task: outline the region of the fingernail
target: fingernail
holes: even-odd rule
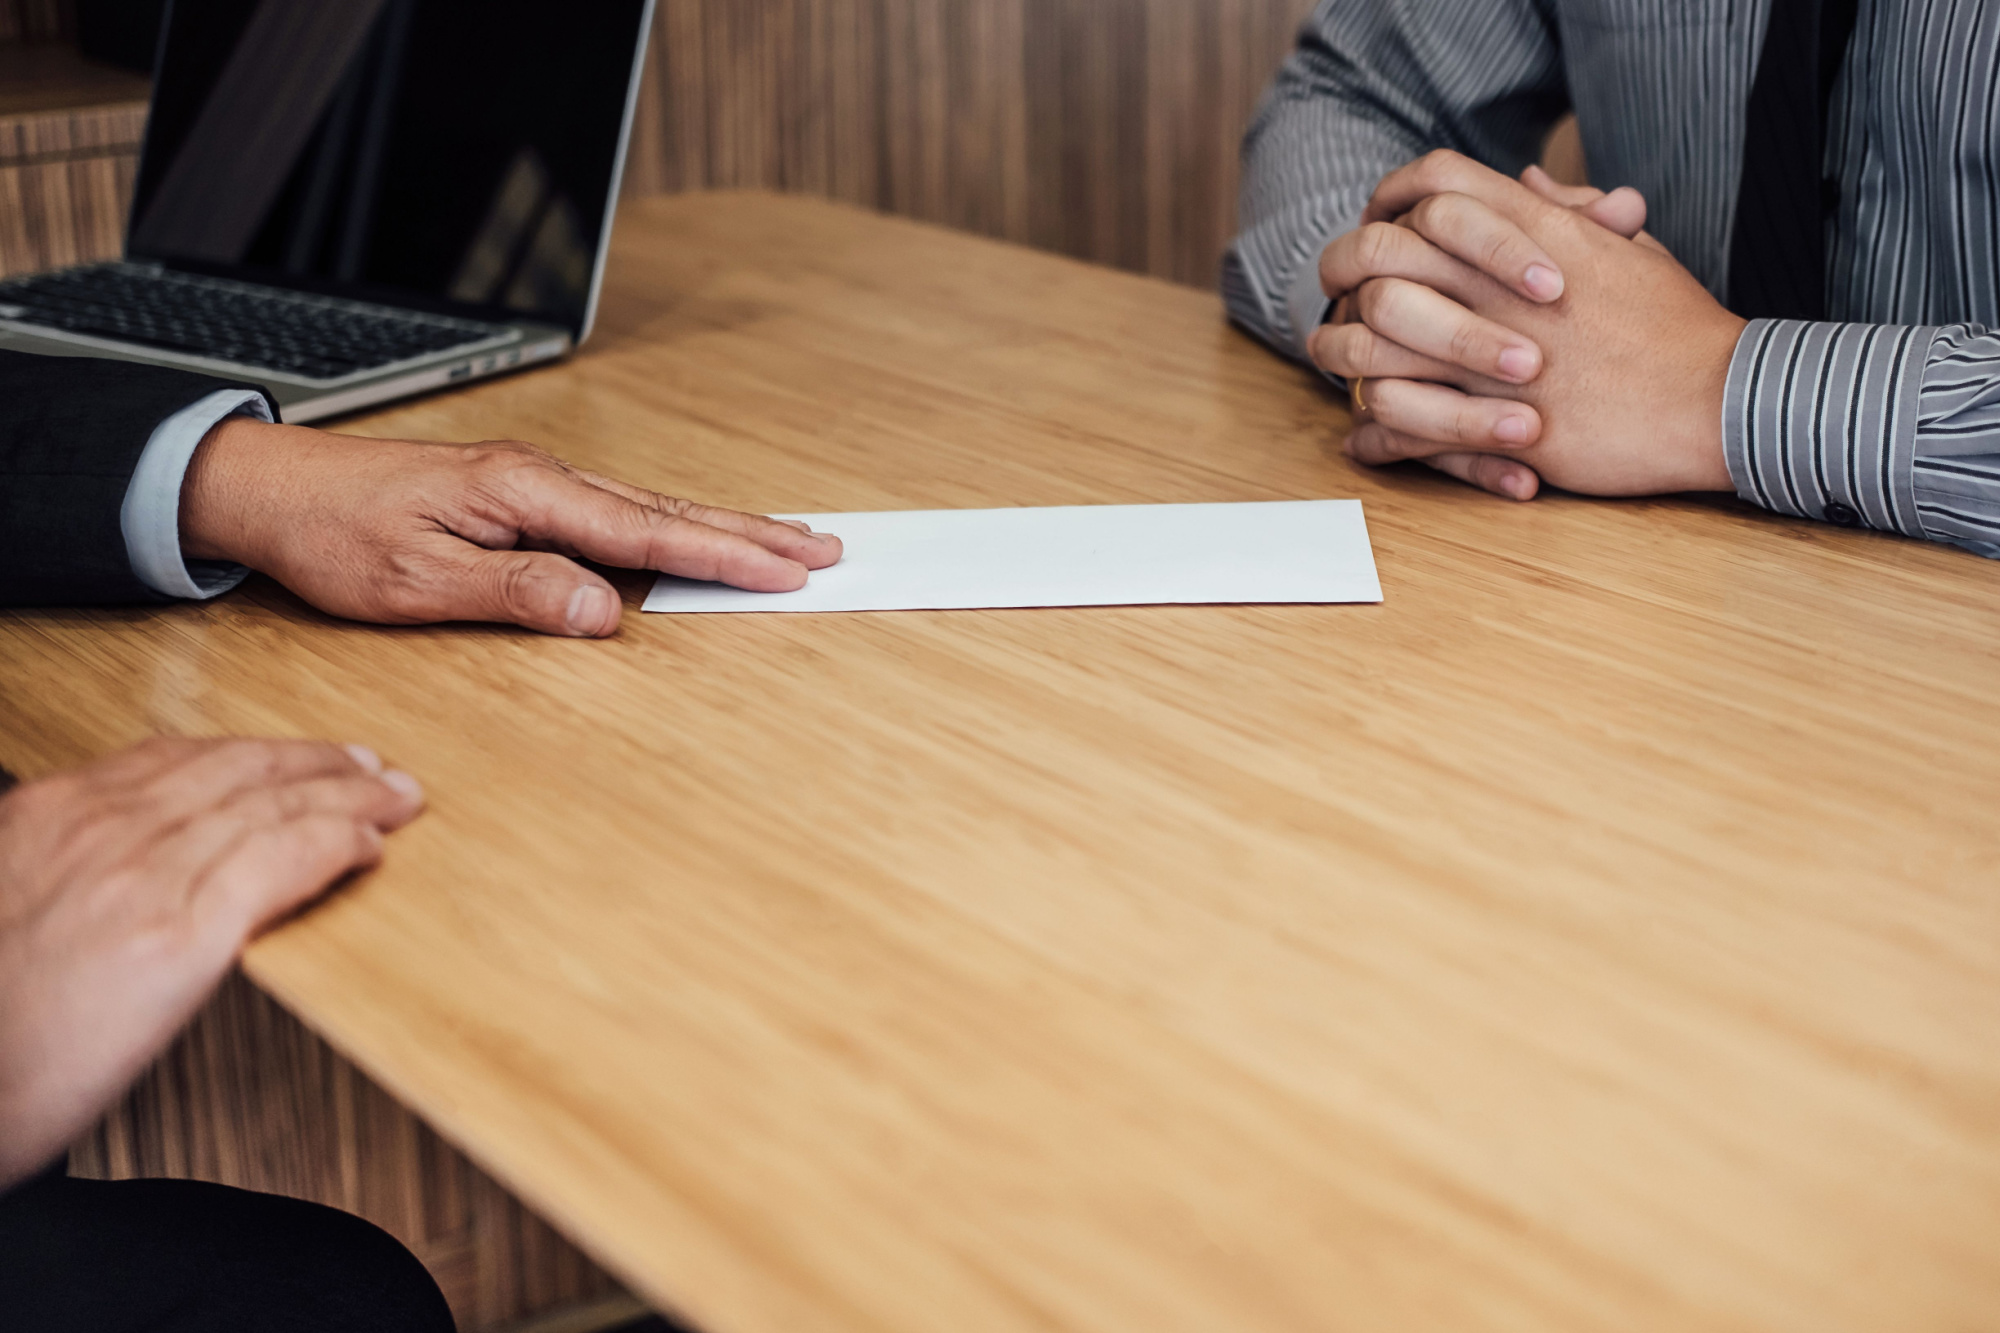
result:
[[[812,530],[809,525],[802,521],[796,520],[780,520],[783,524],[793,527],[802,533],[811,534]]]
[[[380,774],[383,767],[382,761],[375,751],[366,746],[357,744],[348,744],[343,747],[356,764],[371,775]]]
[[[1494,427],[1494,434],[1496,438],[1507,443],[1524,444],[1528,441],[1530,432],[1528,419],[1518,416],[1507,416],[1500,419]]]
[[[1530,295],[1541,301],[1554,300],[1563,293],[1563,279],[1557,271],[1545,265],[1535,264],[1526,269],[1524,283]]]
[[[1508,477],[1502,484],[1510,497],[1520,501],[1524,501],[1530,498],[1530,484],[1527,478],[1517,474]]]
[[[1522,347],[1509,347],[1501,352],[1498,358],[1498,365],[1502,375],[1516,382],[1524,382],[1533,377],[1537,368],[1537,358],[1534,352]]]
[[[390,770],[381,774],[380,779],[382,783],[398,793],[413,801],[422,801],[424,793],[420,782],[407,772],[400,770]]]
[[[584,585],[574,592],[568,605],[566,622],[569,633],[581,637],[595,637],[604,633],[608,625],[612,607],[609,593],[600,585]]]

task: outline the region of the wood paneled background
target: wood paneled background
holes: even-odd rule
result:
[[[1238,143],[1253,106],[1313,0],[661,0],[627,180],[631,192],[750,186],[816,193],[1207,287],[1233,227]],[[45,197],[43,189],[71,185],[64,174],[20,175],[0,208],[23,217],[124,217],[137,136],[89,204]],[[65,241],[21,240],[48,232],[17,223],[14,244],[0,249],[0,271],[20,271],[115,253],[116,239],[95,226]],[[0,42],[58,35],[70,27],[63,0],[0,0]]]
[[[621,1292],[610,1278],[345,1060],[240,976],[233,976],[179,1040],[71,1155],[72,1173],[95,1178],[165,1177],[206,1180],[321,1202],[365,1217],[404,1241],[438,1279],[464,1333],[510,1328],[531,1315],[600,1302]]]
[[[72,0],[0,0],[0,43],[44,42],[74,35],[74,6]]]
[[[1202,286],[1211,286],[1234,222],[1238,144],[1253,107],[1313,0],[662,0],[630,169],[635,192],[747,185],[812,192]]]
[[[146,112],[143,101],[0,117],[0,276],[110,257],[120,254]]]

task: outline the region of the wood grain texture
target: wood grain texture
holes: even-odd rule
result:
[[[150,95],[150,79],[83,58],[72,46],[57,44],[8,45],[0,42],[0,117],[85,106],[96,106],[145,101]]]
[[[615,1283],[294,1019],[243,980],[235,976],[117,1109],[71,1152],[71,1173],[101,1179],[164,1177],[205,1180],[320,1202],[367,1218],[401,1239],[435,1275],[464,1333],[510,1328],[535,1314],[599,1300],[617,1291]]]
[[[723,187],[758,187],[814,193],[1210,288],[1234,225],[1238,147],[1252,110],[1312,0],[710,0],[662,0],[628,179],[632,193]]]
[[[599,336],[575,361],[355,423],[368,434],[530,438],[650,486],[736,506],[803,512],[928,506],[1361,497],[1388,597],[1381,607],[1145,608],[802,617],[638,617],[644,577],[622,580],[631,616],[616,641],[578,644],[471,626],[392,632],[325,621],[263,581],[210,605],[0,617],[0,763],[36,775],[156,732],[313,734],[368,742],[427,781],[432,810],[394,840],[386,866],[251,951],[249,976],[612,1271],[713,1333],[789,1330],[1963,1330],[1990,1327],[2000,1295],[2000,751],[1993,565],[1952,550],[1694,501],[1499,503],[1420,472],[1361,473],[1337,456],[1344,414],[1313,379],[1227,329],[1211,296],[805,199],[693,194],[626,210]]]
[[[148,108],[143,101],[0,117],[0,276],[118,257],[122,254],[126,218],[136,178],[138,151]]]
[[[627,177],[630,193],[721,187],[757,187],[814,193],[1211,288],[1234,225],[1238,148],[1250,114],[1312,0],[661,0]],[[116,254],[136,162],[136,140],[114,176],[104,163],[0,175],[0,217],[17,217],[11,241],[0,239],[0,275]],[[116,219],[107,243],[101,218]]]
[[[0,44],[49,42],[74,37],[76,21],[74,0],[0,0]]]

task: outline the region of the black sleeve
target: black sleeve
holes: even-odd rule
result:
[[[182,371],[86,357],[55,357],[0,350],[0,606],[69,605],[159,601],[131,570],[121,526],[121,511],[126,489],[152,432],[168,417],[232,383]]]

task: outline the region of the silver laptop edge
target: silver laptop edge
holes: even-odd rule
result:
[[[574,339],[568,329],[532,319],[495,324],[503,331],[490,338],[331,380],[313,380],[276,370],[34,325],[0,317],[0,348],[50,355],[89,356],[196,371],[264,386],[278,402],[283,419],[296,424],[319,420],[438,388],[466,382],[561,358],[590,335],[594,323],[636,110],[656,0],[644,0],[625,105],[581,331]],[[285,288],[264,287],[291,297],[308,296]],[[326,298],[340,304],[365,306],[369,303]]]
[[[609,195],[603,216],[596,263],[594,267],[581,328],[576,339],[578,346],[588,339],[593,329],[616,209],[622,186],[622,179],[635,119],[644,67],[657,0],[645,0],[640,20],[640,30],[628,83],[627,98],[611,178]]]

